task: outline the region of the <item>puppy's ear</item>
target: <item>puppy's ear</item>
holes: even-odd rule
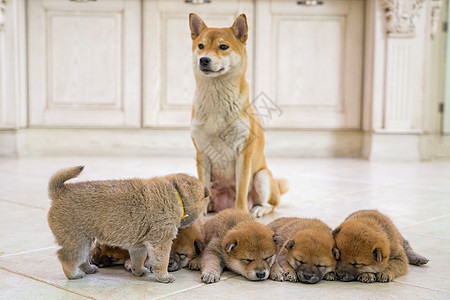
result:
[[[189,21],[191,33],[191,36],[192,40],[195,40],[205,28],[207,28],[206,24],[203,21],[199,16],[193,13],[190,13],[189,17]]]
[[[375,248],[373,252],[374,258],[377,262],[379,262],[383,261],[383,254],[381,248]]]
[[[334,247],[332,250],[333,258],[334,256],[335,260],[339,260],[340,258],[340,252],[338,248]]]
[[[294,246],[295,245],[295,241],[294,240],[290,240],[286,245],[285,247],[287,250],[291,250]]]
[[[279,245],[282,241],[282,237],[277,233],[275,233],[272,237],[272,238],[276,245]]]
[[[194,244],[195,250],[197,255],[201,254],[201,251],[202,253],[205,247],[204,243],[202,241],[198,240],[196,240],[195,242],[194,240]]]
[[[231,241],[226,244],[225,249],[226,252],[229,253],[237,246],[237,241],[233,240],[235,241]]]
[[[235,37],[241,41],[244,44],[247,40],[247,36],[248,30],[247,19],[245,14],[240,14],[236,19],[231,28],[233,30]]]
[[[332,233],[333,237],[336,237],[337,233],[338,235],[342,229],[341,225],[340,227],[339,227],[335,229],[334,229]]]

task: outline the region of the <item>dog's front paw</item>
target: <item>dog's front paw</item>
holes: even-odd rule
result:
[[[420,266],[421,265],[427,264],[429,260],[426,258],[416,253],[407,253],[408,260],[409,264]]]
[[[89,264],[90,263],[84,263],[80,265],[80,268],[84,273],[89,274],[93,274],[97,272],[99,270],[97,266]]]
[[[323,278],[324,280],[331,281],[335,281],[336,279],[336,274],[334,272],[330,272],[326,274],[325,274]]]
[[[216,271],[212,270],[206,270],[202,272],[201,277],[202,280],[207,283],[211,283],[218,282],[220,279],[220,273]]]
[[[284,278],[286,281],[295,282],[297,281],[297,276],[294,270],[287,270],[284,274]]]
[[[188,267],[189,269],[194,270],[200,270],[201,268],[201,261],[200,257],[197,257],[193,259],[189,262]]]
[[[174,276],[170,274],[165,274],[161,275],[156,275],[155,277],[158,282],[165,283],[171,283],[175,281],[175,276]]]
[[[270,271],[270,278],[275,281],[280,281],[280,282],[284,281],[284,273],[280,266],[279,267],[278,263],[274,263]]]
[[[255,205],[251,210],[252,215],[257,218],[259,218],[270,213],[274,209],[270,206],[267,206]]]
[[[376,276],[376,280],[379,282],[389,282],[393,280],[394,278],[393,274],[385,272],[386,273],[381,272],[377,272],[375,276]]]
[[[358,281],[365,283],[372,283],[376,281],[376,277],[375,274],[371,273],[361,273],[357,278]]]
[[[79,269],[77,268],[69,273],[67,273],[65,272],[66,277],[71,280],[75,279],[79,279],[84,277],[86,274],[82,271]]]

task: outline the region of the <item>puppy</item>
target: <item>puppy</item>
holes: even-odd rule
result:
[[[204,240],[201,221],[197,221],[197,222],[188,227],[179,230],[177,236],[173,241],[170,254],[168,269],[169,272],[175,271],[188,266],[188,265],[194,269],[199,269],[200,263],[200,255],[204,248]],[[99,267],[106,267],[114,265],[124,265],[129,260],[130,256],[128,251],[117,247],[112,247],[107,245],[103,245],[96,242],[95,247],[91,249],[89,255],[91,263]],[[151,267],[144,264],[147,268]]]
[[[336,273],[339,280],[344,281],[350,281],[357,280],[362,282],[369,283],[377,281],[382,282],[390,282],[395,278],[407,273],[408,262],[415,265],[422,265],[427,263],[428,259],[414,252],[407,241],[403,238],[399,231],[388,217],[375,210],[361,210],[352,214],[337,228],[333,232],[338,251],[335,251],[335,256],[338,261]]]
[[[205,240],[207,245],[202,255],[201,262],[201,279],[207,283],[211,283],[219,281],[224,267],[244,276],[248,279],[254,281],[267,279],[270,273],[270,269],[275,259],[276,247],[273,237],[273,231],[266,226],[255,221],[252,215],[248,212],[235,209],[228,209],[220,212],[206,222],[204,227],[205,231]]]
[[[193,103],[191,129],[191,136],[197,152],[197,167],[199,179],[207,186],[211,188],[211,200],[208,211],[218,211],[228,208],[236,208],[246,211],[250,209],[255,216],[259,217],[271,212],[279,204],[280,196],[289,189],[286,179],[274,179],[266,164],[264,153],[264,134],[260,120],[249,102],[249,89],[245,77],[247,62],[246,44],[248,27],[246,16],[243,14],[237,17],[231,28],[208,28],[201,18],[192,12],[189,17],[191,31],[194,73],[196,82],[196,91]]]
[[[171,246],[179,228],[184,228],[194,223],[202,213],[210,195],[209,190],[196,178],[183,174],[176,174],[158,178],[77,182],[65,184],[66,181],[79,175],[84,168],[80,166],[58,171],[50,180],[48,190],[52,204],[48,214],[48,222],[57,242],[62,248],[57,251],[66,278],[75,279],[97,272],[98,268],[90,263],[88,259],[89,250],[94,239],[103,244],[128,250],[131,258],[131,270],[134,275],[140,276],[149,272],[144,266],[144,262],[148,256],[149,265],[151,265],[157,281],[164,282],[173,282],[175,278],[167,272]]]
[[[335,275],[336,261],[333,255],[333,250],[335,245],[331,228],[321,221],[317,219],[287,218],[280,218],[267,225],[275,232],[275,241],[278,247],[277,257],[272,267],[270,276],[272,280],[281,281],[285,280],[292,281],[299,281],[305,283],[317,283],[323,279],[328,280],[335,280]]]

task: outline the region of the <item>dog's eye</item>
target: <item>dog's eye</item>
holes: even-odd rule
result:
[[[365,266],[365,264],[356,262],[354,262],[351,264],[355,267],[358,267]]]
[[[222,50],[226,50],[230,47],[228,46],[223,44],[218,47]]]
[[[182,259],[183,259],[187,257],[186,255],[181,253],[177,253],[181,260]]]
[[[319,268],[325,268],[326,266],[325,265],[317,264],[316,267]]]
[[[204,45],[203,44],[199,44],[198,47],[200,50],[204,49]]]
[[[303,264],[305,263],[301,260],[296,259],[297,263],[301,265],[302,264]]]
[[[248,264],[254,261],[251,259],[241,259],[242,262]]]

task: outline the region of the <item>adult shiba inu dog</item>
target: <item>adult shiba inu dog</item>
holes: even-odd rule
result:
[[[338,251],[334,252],[337,262],[336,274],[339,280],[344,281],[351,281],[356,280],[367,283],[376,282],[390,282],[395,278],[407,273],[408,263],[415,265],[422,265],[427,263],[428,259],[414,252],[408,241],[404,239],[396,227],[388,217],[375,210],[362,210],[349,215],[345,221],[337,228],[333,232]]]
[[[279,203],[281,194],[287,191],[287,181],[283,179],[275,180],[267,167],[263,152],[265,142],[260,120],[249,103],[249,89],[245,77],[247,62],[246,44],[248,28],[245,14],[240,14],[230,28],[208,28],[201,18],[191,12],[190,17],[194,73],[196,82],[196,90],[192,113],[191,135],[197,151],[197,166],[199,179],[207,186],[211,188],[209,211],[217,211],[227,208],[250,209],[255,216],[260,217],[272,211]]]

